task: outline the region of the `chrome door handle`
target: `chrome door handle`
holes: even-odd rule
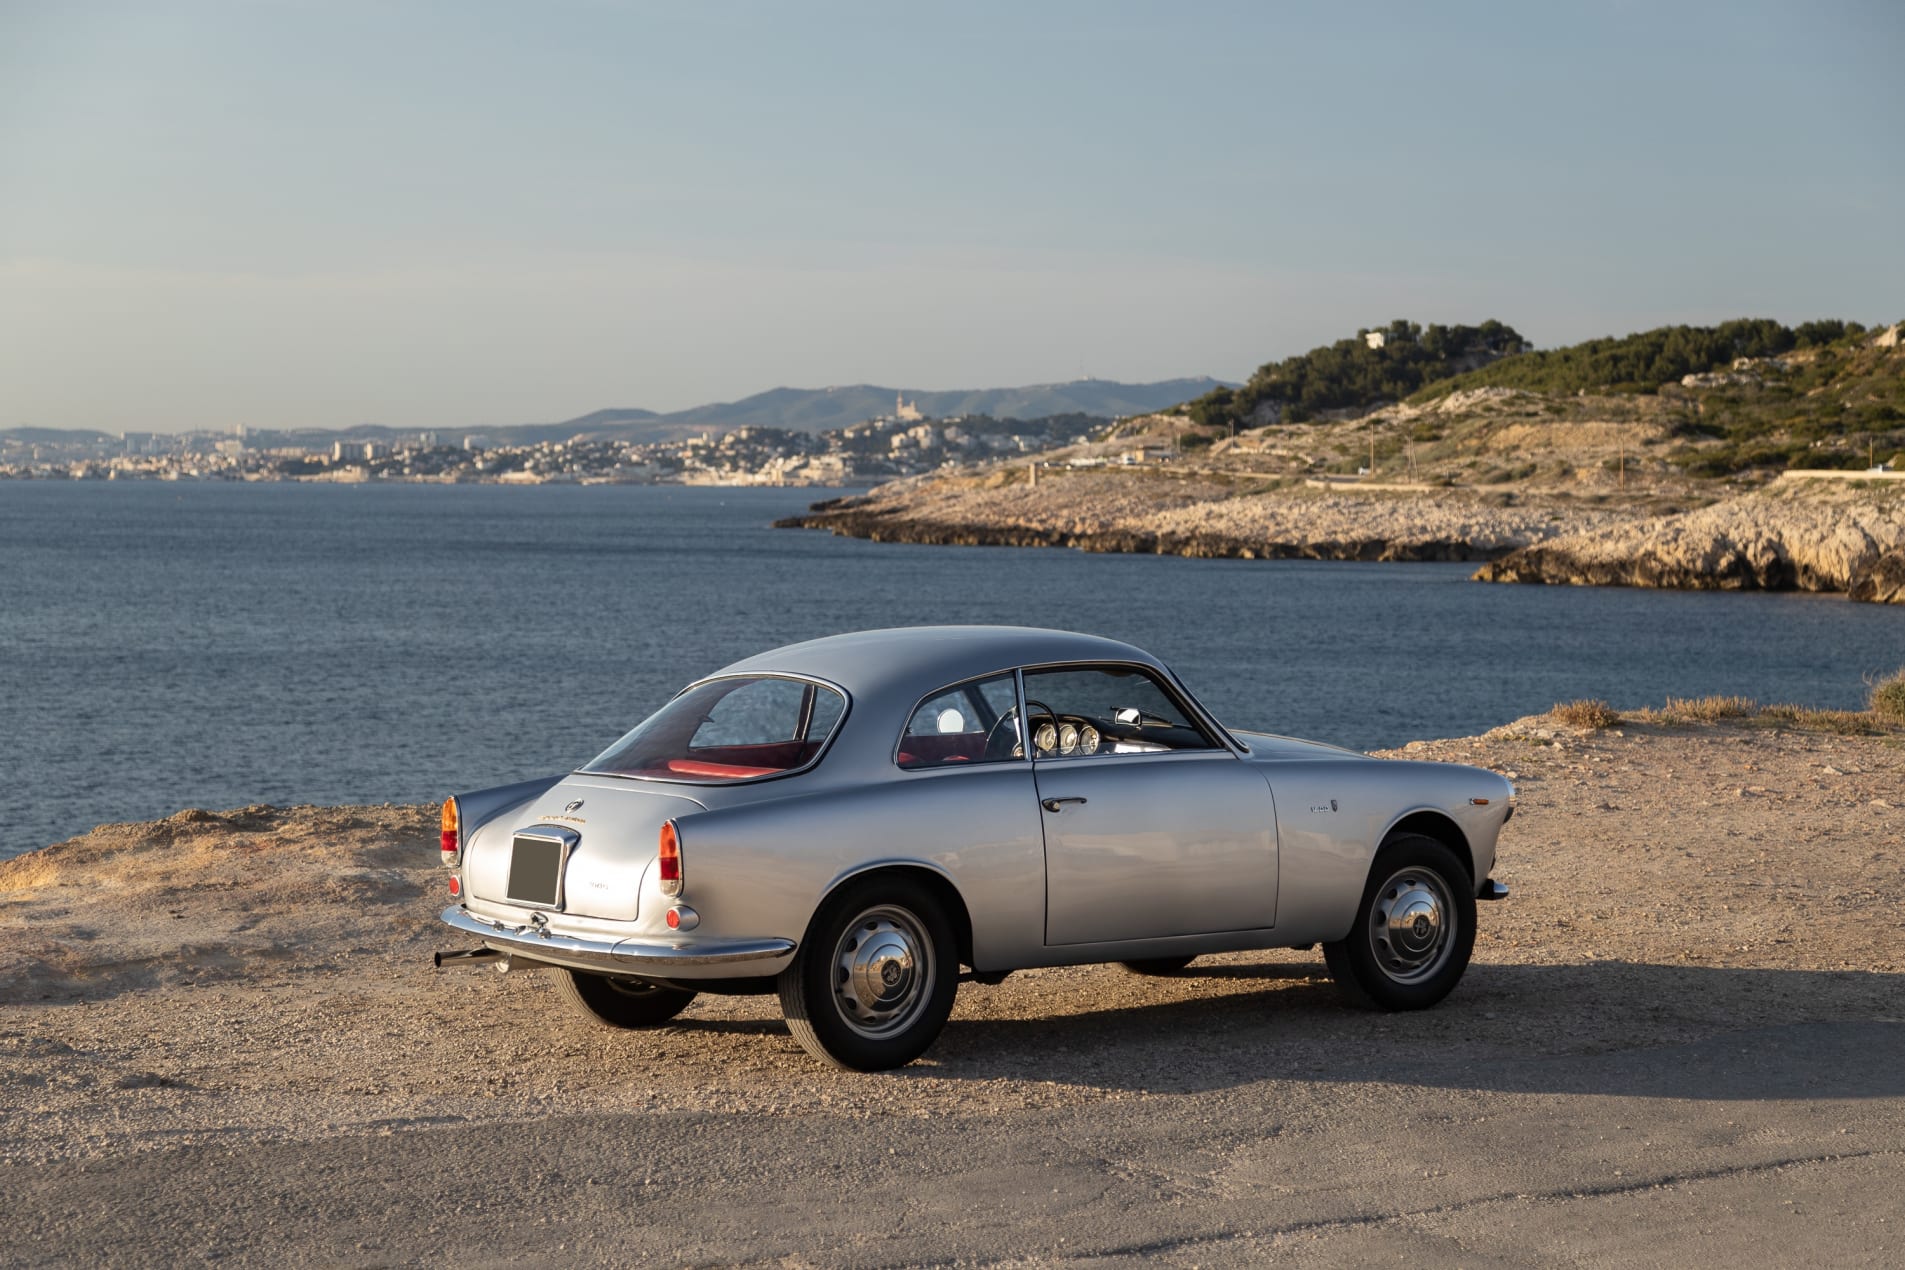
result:
[[[1060,811],[1063,804],[1072,803],[1083,805],[1088,801],[1083,797],[1057,797],[1042,800],[1041,805],[1046,811],[1055,813]]]

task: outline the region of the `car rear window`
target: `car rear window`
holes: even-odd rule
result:
[[[814,682],[777,676],[751,676],[709,680],[687,689],[586,766],[586,772],[703,784],[715,784],[773,776],[800,769],[814,762],[844,714],[847,700],[836,690]]]

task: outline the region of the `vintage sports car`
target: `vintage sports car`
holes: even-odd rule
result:
[[[1515,791],[1499,774],[1466,766],[1378,759],[1322,744],[1228,729],[1208,714],[1163,663],[1133,646],[1089,635],[1011,627],[929,627],[844,634],[759,653],[696,682],[576,773],[451,797],[442,808],[441,853],[454,903],[441,918],[479,946],[437,958],[558,968],[562,993],[589,1016],[620,1029],[664,1024],[701,993],[777,993],[792,1034],[816,1057],[851,1069],[888,1069],[916,1059],[943,1029],[962,975],[992,985],[1019,968],[1117,961],[1143,974],[1177,972],[1202,953],[1322,944],[1329,971],[1352,1002],[1393,1010],[1429,1007],[1449,993],[1466,969],[1476,931],[1476,902],[1507,895],[1489,876]]]

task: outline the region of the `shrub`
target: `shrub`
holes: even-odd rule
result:
[[[1868,697],[1868,709],[1886,721],[1894,723],[1905,723],[1905,666],[1873,684]]]
[[[1605,701],[1600,699],[1580,699],[1569,702],[1555,704],[1548,713],[1559,722],[1570,726],[1594,729],[1609,728],[1622,723],[1622,716]]]
[[[1791,704],[1774,704],[1763,707],[1759,716],[1762,720],[1786,725],[1800,730],[1832,732],[1847,735],[1866,735],[1883,734],[1887,729],[1868,712],[1814,708]]]
[[[1718,695],[1695,699],[1669,697],[1664,706],[1644,708],[1633,713],[1634,721],[1669,725],[1716,722],[1725,719],[1754,717],[1759,711],[1757,703],[1749,697]]]
[[[1696,699],[1668,698],[1663,712],[1689,721],[1712,722],[1730,718],[1750,717],[1758,712],[1758,705],[1753,699],[1741,696],[1716,695]]]

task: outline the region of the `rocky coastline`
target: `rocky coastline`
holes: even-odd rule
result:
[[[1131,528],[1069,530],[1053,527],[945,523],[848,508],[835,509],[822,502],[811,513],[774,522],[776,528],[812,528],[872,541],[934,545],[1066,548],[1094,553],[1155,554],[1200,558],[1345,560],[1358,561],[1490,561],[1515,548],[1479,544],[1463,539],[1424,539],[1401,541],[1382,537],[1272,541],[1216,532],[1170,533]]]
[[[1173,555],[1194,558],[1479,562],[1479,581],[1686,589],[1832,592],[1865,602],[1905,603],[1905,488],[1891,483],[1791,479],[1701,505],[1697,496],[1663,507],[1643,499],[1580,498],[1550,493],[1452,488],[1386,491],[1277,485],[1253,490],[1197,476],[1169,479],[1102,472],[1017,480],[952,477],[896,482],[865,494],[816,503],[804,514],[776,521],[776,527],[816,529],[877,542],[970,546],[1057,547],[1093,552]]]
[[[1837,592],[1862,602],[1905,603],[1905,490],[1812,481],[1788,481],[1690,512],[1643,518],[1528,545],[1485,565],[1475,576],[1481,581],[1685,589]]]
[[[974,546],[1059,547],[1094,552],[1174,555],[1193,558],[1286,559],[1365,561],[1490,561],[1560,533],[1603,527],[1620,515],[1580,501],[1478,495],[1467,491],[1404,492],[1330,490],[1288,485],[1242,490],[1221,481],[1082,472],[1028,482],[949,478],[920,482],[896,482],[862,495],[815,503],[805,514],[776,521],[776,527],[816,529],[878,542]]]

